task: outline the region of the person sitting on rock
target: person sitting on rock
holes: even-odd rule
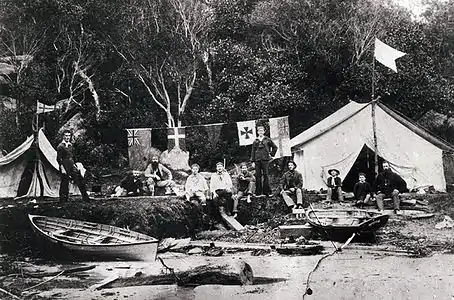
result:
[[[252,173],[248,171],[247,163],[240,163],[240,172],[237,178],[237,194],[233,198],[233,208],[232,212],[236,218],[237,214],[237,209],[239,200],[245,196],[247,196],[247,203],[251,203],[251,197],[255,192],[255,177]]]
[[[200,166],[195,163],[191,165],[191,175],[189,175],[186,181],[185,188],[185,195],[187,202],[193,197],[197,198],[202,206],[206,206],[206,192],[208,191],[208,187],[207,183],[205,179],[199,172]]]
[[[371,197],[372,190],[371,185],[367,182],[366,181],[366,174],[364,173],[359,173],[359,182],[357,182],[354,186],[353,191],[354,197],[356,201],[356,205],[359,205],[368,204]]]
[[[297,208],[303,208],[303,183],[302,174],[297,171],[296,168],[297,166],[295,162],[290,161],[286,164],[288,169],[283,175],[280,182],[280,186],[281,194],[284,200],[288,207],[293,208],[293,207]],[[296,207],[294,202],[291,196],[296,196]]]
[[[223,210],[228,214],[226,215],[231,215],[229,208],[232,202],[232,194],[233,186],[231,178],[227,171],[226,172],[222,162],[218,162],[216,165],[216,172],[211,176],[210,183],[210,190],[213,202],[212,202],[215,215],[217,210]]]
[[[171,171],[158,161],[160,160],[156,154],[151,157],[151,163],[147,167],[144,172],[144,176],[147,178],[145,183],[148,189],[148,192],[153,196],[155,192],[155,187],[165,188],[165,194],[169,195],[173,193],[179,196],[179,192],[174,181],[173,182],[173,177]]]
[[[384,204],[383,201],[385,197],[390,197],[393,199],[394,209],[395,214],[401,214],[400,207],[400,201],[399,194],[406,191],[407,187],[406,183],[402,177],[392,171],[389,162],[382,162],[383,172],[379,173],[376,178],[373,187],[374,194],[376,195],[376,199],[377,205],[379,212],[382,212],[384,208]]]
[[[119,186],[115,189],[115,196],[136,196],[141,195],[144,193],[143,188],[143,182],[141,179],[142,172],[138,171],[130,170],[128,170],[125,176],[120,182]]]
[[[340,172],[340,171],[336,169],[331,169],[327,171],[330,176],[329,176],[327,181],[327,185],[328,187],[326,201],[330,202],[335,199],[333,197],[333,191],[337,197],[338,202],[342,202],[343,200],[342,185],[342,181],[340,177],[339,178]]]

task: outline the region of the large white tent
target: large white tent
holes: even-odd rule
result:
[[[46,137],[41,128],[38,133],[36,143],[34,135],[29,137],[18,147],[5,156],[0,158],[0,198],[35,197],[58,197],[60,180],[58,170],[59,167],[56,159],[57,155],[56,151]],[[70,183],[70,194],[80,194],[79,190]]]
[[[338,169],[344,176],[348,173],[364,146],[374,149],[374,140],[372,112],[372,102],[363,104],[351,102],[339,110],[295,137],[291,141],[292,152],[299,171],[303,173],[304,187],[309,190],[326,189],[327,170],[334,168]],[[436,190],[446,191],[446,183],[443,164],[443,151],[454,151],[451,145],[435,137],[378,101],[375,106],[376,134],[378,155],[390,162],[391,168],[405,180],[410,190],[419,187],[433,185]]]

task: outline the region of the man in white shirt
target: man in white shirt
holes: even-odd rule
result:
[[[208,186],[205,179],[199,172],[200,168],[198,164],[192,164],[191,169],[192,173],[188,177],[186,181],[185,188],[185,196],[187,201],[190,201],[190,198],[193,197],[197,198],[200,202],[202,206],[206,206],[206,193],[208,190]]]
[[[232,196],[233,184],[230,175],[225,171],[224,166],[222,162],[218,162],[216,165],[216,172],[211,176],[210,183],[210,191],[212,196],[214,207],[216,210],[220,207],[232,207]],[[228,208],[225,212],[229,215],[231,215],[230,211]]]

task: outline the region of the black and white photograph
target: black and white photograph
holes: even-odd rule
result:
[[[454,299],[454,0],[15,0],[0,0],[0,300],[103,299],[111,300],[174,299],[221,300],[400,299]]]

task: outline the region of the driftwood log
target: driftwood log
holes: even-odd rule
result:
[[[165,285],[176,284],[180,286],[197,286],[207,284],[238,285],[252,285],[254,279],[252,269],[250,265],[244,262],[240,262],[232,265],[203,265],[187,271],[175,272],[172,271],[166,274],[120,278],[104,286],[104,288],[109,288],[144,285]]]

